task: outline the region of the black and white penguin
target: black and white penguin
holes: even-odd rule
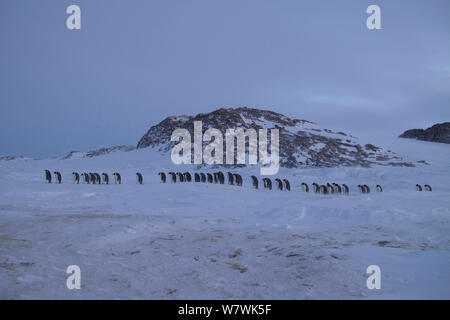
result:
[[[370,193],[370,189],[367,185],[363,185],[364,191],[364,193]]]
[[[196,182],[200,182],[200,175],[197,173],[195,173],[194,176],[194,181]]]
[[[176,175],[178,179],[179,182],[184,182],[184,178],[182,173],[178,172],[177,171]]]
[[[241,175],[237,174],[234,174],[234,180],[236,185],[238,186],[242,186],[243,181]]]
[[[422,191],[422,189],[421,185],[417,184],[416,185],[416,190],[418,191]]]
[[[228,172],[228,184],[230,185],[234,185],[234,177],[232,173]]]
[[[51,183],[52,178],[51,177],[51,172],[49,170],[45,170],[45,177],[46,183]]]
[[[252,181],[252,184],[253,188],[258,189],[258,183],[259,185],[257,177],[252,175],[251,177]]]
[[[115,181],[116,184],[121,184],[121,177],[119,173],[116,172],[114,173],[113,174]]]
[[[90,182],[89,175],[86,173],[82,173],[81,175],[83,179],[83,183],[85,184],[89,184]]]
[[[163,172],[159,172],[158,174],[160,178],[160,182],[162,183],[166,183],[166,174]]]
[[[216,185],[219,181],[218,174],[216,171],[214,174],[213,172],[213,178],[215,184],[216,182]]]
[[[224,174],[220,171],[216,174],[218,174],[218,178],[219,184],[224,184],[225,180],[225,178]]]
[[[328,194],[332,194],[334,193],[334,189],[332,185],[329,183],[327,183],[327,192]]]
[[[74,184],[79,184],[80,177],[78,173],[76,172],[74,172],[72,173]]]
[[[193,181],[192,180],[191,174],[189,172],[185,172],[183,175],[184,177],[184,181],[189,182]]]
[[[136,171],[136,175],[137,183],[139,184],[143,184],[143,177],[141,173],[137,172]]]
[[[206,183],[206,179],[207,181],[206,176],[204,173],[200,173],[201,182],[204,183]]]
[[[350,194],[349,193],[349,187],[345,184],[342,185],[343,193],[346,195]]]
[[[287,179],[283,179],[284,187],[285,190],[290,191],[291,189],[290,187],[290,183]]]
[[[381,186],[379,185],[376,186],[376,191],[378,192],[382,192],[383,191]]]
[[[316,183],[314,183],[312,184],[313,188],[313,192],[316,193],[320,193],[320,186]]]
[[[60,184],[62,180],[62,178],[60,172],[56,171],[54,173],[55,179],[55,183]]]
[[[305,183],[303,182],[301,185],[303,193],[304,192],[309,192],[309,186]]]
[[[102,173],[102,176],[103,184],[109,184],[109,177],[107,173]]]
[[[263,179],[264,189],[272,190],[272,182],[269,178],[265,178]]]
[[[168,173],[171,177],[171,181],[172,183],[176,183],[177,181],[177,176],[174,172],[170,172]]]
[[[89,179],[91,183],[92,184],[96,184],[96,179],[94,173],[90,172],[89,173]]]
[[[365,189],[362,185],[358,185],[358,189],[360,193],[365,193]]]
[[[96,184],[101,184],[101,178],[100,174],[96,173],[94,173],[95,178],[96,182]]]
[[[207,179],[208,183],[213,183],[213,178],[212,174],[208,173],[207,174]]]
[[[322,194],[328,194],[328,186],[322,185],[319,187],[319,193]]]
[[[283,185],[282,181],[278,178],[275,179],[275,180],[277,187],[278,190],[283,190]]]
[[[430,191],[431,193],[432,189],[431,186],[427,184],[424,186],[426,191]]]
[[[340,194],[342,193],[342,189],[340,185],[335,183],[332,184],[334,191],[334,193]]]

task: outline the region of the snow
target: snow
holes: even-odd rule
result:
[[[292,169],[281,168],[277,177],[290,179],[292,192],[251,189],[250,176],[259,172],[258,165],[231,171],[243,174],[244,187],[203,183],[160,184],[158,171],[195,171],[196,165],[173,166],[169,154],[163,155],[152,149],[118,152],[91,158],[0,161],[0,299],[7,299],[330,299],[450,299],[450,293],[450,149],[448,145],[405,139],[387,139],[377,144],[392,150],[408,161],[425,160],[432,165],[402,167]],[[72,171],[108,173],[121,172],[122,185],[73,185]],[[350,186],[350,196],[320,195],[301,192],[301,182],[324,184],[328,182],[345,183]],[[67,266],[76,264],[81,268],[81,290],[70,290],[66,288]],[[381,267],[381,290],[368,290],[366,268],[374,264]],[[62,172],[63,184],[44,184],[43,173],[45,169]],[[415,183],[432,185],[433,192],[415,192]],[[373,191],[369,194],[357,194],[357,184],[368,184]],[[135,175],[138,170],[144,175],[144,185],[137,185]],[[383,185],[384,193],[374,193],[376,184]]]

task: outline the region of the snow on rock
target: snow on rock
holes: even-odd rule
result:
[[[158,124],[150,128],[137,144],[137,148],[155,147],[162,152],[169,152],[175,144],[170,138],[174,130],[182,128],[187,129],[193,138],[194,121],[202,121],[204,131],[211,128],[219,129],[224,136],[227,129],[236,129],[240,128],[246,130],[253,127],[258,133],[258,129],[280,129],[280,165],[287,168],[314,167],[360,166],[369,167],[375,164],[380,165],[403,166],[415,166],[410,162],[406,161],[391,152],[386,152],[382,148],[367,144],[363,146],[360,141],[351,135],[343,132],[335,132],[329,129],[323,128],[316,124],[305,120],[291,119],[281,114],[270,111],[244,107],[240,108],[222,108],[209,113],[192,116],[169,117]],[[226,152],[224,148],[224,164],[226,157]],[[303,157],[297,157],[300,153]]]

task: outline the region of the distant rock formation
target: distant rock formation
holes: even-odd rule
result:
[[[0,156],[0,161],[9,161],[21,159],[25,159],[24,158],[23,156],[2,156],[1,158]]]
[[[210,128],[219,129],[224,135],[227,129],[247,129],[252,128],[256,130],[263,128],[270,129],[275,128],[279,129],[280,135],[279,147],[280,145],[280,166],[285,167],[322,167],[355,166],[369,167],[373,164],[399,166],[414,166],[411,162],[406,162],[390,150],[386,151],[371,144],[361,145],[352,135],[323,128],[312,122],[305,120],[292,119],[276,112],[244,107],[239,108],[222,108],[209,113],[198,114],[194,116],[174,116],[168,117],[158,124],[150,128],[137,144],[137,148],[155,147],[162,152],[169,152],[176,143],[170,140],[173,130],[182,128],[186,129],[193,135],[194,121],[202,121],[203,132]]]
[[[408,130],[403,133],[398,137],[405,138],[409,138],[418,140],[435,142],[444,143],[450,144],[450,122],[446,122],[444,123],[436,124],[426,129],[414,129]]]
[[[102,148],[100,149],[87,152],[85,156],[83,157],[93,157],[111,153],[111,152],[122,151],[126,152],[135,150],[135,148],[134,146],[126,145],[122,145],[120,146],[114,146],[106,148]]]
[[[61,159],[68,160],[66,159],[86,158],[90,158],[107,154],[114,152],[121,151],[126,152],[130,151],[135,150],[135,147],[130,145],[122,145],[120,146],[114,146],[106,148],[102,148],[97,150],[93,150],[88,152],[72,151],[68,154]]]

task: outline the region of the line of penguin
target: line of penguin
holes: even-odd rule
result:
[[[220,171],[213,173],[194,173],[194,182],[211,183],[225,184],[225,175]],[[183,173],[179,172],[169,172],[167,175],[163,172],[159,172],[160,182],[165,183],[169,181],[173,183],[182,182],[192,182],[192,177],[191,173],[187,172]],[[228,184],[230,185],[243,186],[243,181],[242,176],[238,174],[228,172]]]
[[[81,182],[85,184],[109,184],[109,177],[107,173],[97,174],[99,173],[81,173],[73,172],[72,174],[74,183],[79,185],[81,176]],[[325,185],[320,185],[316,183],[312,183],[312,192],[319,194],[340,194],[349,195],[349,187],[345,184],[340,185],[333,182]],[[194,173],[194,182],[225,184],[225,175],[220,171],[212,173]],[[188,172],[169,172],[170,182],[174,183],[179,182],[192,182],[192,175]],[[243,177],[236,173],[227,172],[228,185],[243,186]],[[276,189],[283,191],[291,191],[291,186],[288,179],[283,179],[277,178],[274,180]],[[273,189],[272,179],[268,178],[262,178],[262,184],[263,188],[269,190]],[[360,193],[371,193],[371,188],[365,184],[357,186]],[[427,184],[423,187],[416,183],[416,191],[432,191],[431,186]],[[258,177],[251,175],[253,189],[259,189],[259,182]],[[54,171],[54,179],[55,183],[60,184],[62,180],[61,172]],[[52,176],[50,170],[45,170],[45,178],[47,183],[52,183]],[[116,172],[113,175],[115,184],[121,184],[122,179],[120,174]],[[167,183],[167,175],[163,172],[159,172],[160,182]],[[142,185],[143,181],[143,175],[137,171],[136,175],[137,183]],[[307,183],[303,182],[301,186],[303,192],[309,192],[310,189]],[[381,185],[376,185],[375,190],[378,192],[383,192]]]
[[[88,172],[90,173],[81,173],[73,172],[72,175],[74,184],[79,184],[80,182],[86,184],[109,184],[109,175],[106,173],[101,173],[103,174]],[[60,172],[56,171],[52,174],[54,174],[54,183],[59,184],[62,182],[62,177]],[[121,184],[122,180],[121,175],[115,171],[113,174],[115,184]],[[52,183],[52,176],[50,170],[45,170],[45,179],[47,183]],[[136,175],[137,183],[142,184],[143,182],[143,177],[141,173],[137,172]]]

